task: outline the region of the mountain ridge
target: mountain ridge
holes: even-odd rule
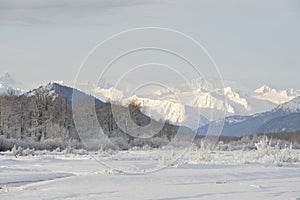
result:
[[[239,115],[234,116],[226,117],[223,129],[221,133],[222,136],[240,136],[251,135],[261,133],[270,133],[286,131],[295,131],[300,130],[300,97],[296,97],[291,101],[278,106],[275,108],[269,111],[248,116],[237,116]],[[201,127],[196,132],[201,135],[206,134],[207,131],[210,124],[216,123],[217,122],[212,122],[209,124]]]

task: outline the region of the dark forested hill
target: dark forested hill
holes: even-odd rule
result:
[[[73,118],[72,103],[72,95],[75,91],[80,97],[80,105],[84,107],[85,101],[95,100],[95,109],[98,121],[105,135],[112,140],[113,145],[121,149],[125,149],[135,145],[143,145],[147,144],[153,146],[158,146],[151,140],[140,140],[137,142],[136,138],[129,133],[125,133],[124,129],[121,129],[115,121],[115,116],[113,115],[111,103],[105,103],[91,96],[69,87],[55,83],[51,83],[46,86],[38,88],[22,95],[17,95],[12,90],[0,96],[0,137],[7,139],[13,139],[34,142],[42,142],[46,140],[53,139],[61,141],[69,144],[75,141],[80,143],[81,139],[78,134]],[[117,105],[112,104],[118,111],[117,116],[128,116],[124,113],[130,112],[130,117],[138,126],[143,127],[150,123],[151,119],[140,111],[140,106],[133,102],[127,106]],[[154,137],[164,140],[170,140],[175,134],[179,127],[164,123],[151,120],[158,125],[163,127]],[[87,127],[92,130],[93,127]]]

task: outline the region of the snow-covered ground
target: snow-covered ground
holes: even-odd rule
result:
[[[300,199],[300,151],[287,148],[283,149],[270,148],[263,143],[257,144],[257,150],[241,151],[212,151],[197,149],[190,150],[185,156],[174,163],[168,163],[169,158],[163,156],[168,150],[134,150],[118,152],[111,151],[87,154],[83,151],[79,151],[69,154],[58,152],[37,152],[33,155],[14,157],[11,152],[0,153],[0,200],[29,199],[58,199],[108,199],[112,200],[117,199],[148,199],[166,200],[181,199],[277,199],[295,200]],[[125,166],[129,169],[136,170],[140,174],[130,174],[105,167],[93,158],[98,158],[107,165],[116,166]],[[137,168],[148,167],[156,163],[163,168],[151,174]],[[177,152],[172,152],[173,157]]]

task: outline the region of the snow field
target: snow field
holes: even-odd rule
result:
[[[280,148],[270,145],[270,141],[260,141],[255,150],[248,150],[224,151],[216,150],[212,151],[204,148],[192,148],[179,160],[175,163],[169,162],[178,152],[176,150],[170,151],[163,149],[135,149],[120,152],[111,150],[87,153],[83,150],[76,150],[60,152],[36,151],[32,154],[14,157],[13,152],[4,152],[0,154],[0,198],[4,200],[21,199],[113,199],[155,199],[159,200],[184,199],[284,199],[296,200],[300,198],[300,150],[295,150],[290,147]],[[130,171],[139,170],[140,174],[129,174],[101,165],[95,158],[111,166],[121,166]],[[154,173],[142,173],[156,165],[163,167],[170,165]]]

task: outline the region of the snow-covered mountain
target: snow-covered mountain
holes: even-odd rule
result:
[[[0,94],[8,91],[9,90],[13,90],[19,93],[21,93],[23,91],[20,87],[20,83],[19,85],[8,72],[5,73],[0,76]]]
[[[255,98],[272,102],[276,104],[281,104],[289,101],[300,95],[300,90],[289,89],[285,90],[279,90],[273,89],[266,85],[263,85],[263,86],[255,90],[256,96],[255,94]]]
[[[200,114],[202,112],[198,112],[198,110],[192,107],[176,102],[174,102],[166,100],[156,100],[145,98],[140,98],[136,96],[132,97],[128,99],[130,102],[130,99],[135,99],[139,102],[142,107],[142,112],[147,115],[157,120],[167,120],[174,124],[178,125],[185,126],[192,128],[196,127],[199,125],[204,125],[208,123],[208,119],[204,116]]]
[[[282,91],[278,91],[265,85],[253,91],[245,91],[237,90],[229,86],[222,88],[215,88],[212,83],[205,81],[197,80],[192,82],[192,91],[179,90],[177,89],[172,93],[171,93],[165,89],[159,89],[140,95],[135,95],[134,98],[141,103],[144,112],[147,113],[156,119],[165,119],[175,124],[183,124],[189,127],[193,128],[192,126],[200,119],[201,124],[207,122],[207,119],[213,121],[226,116],[231,116],[238,115],[245,116],[265,112],[274,108],[283,103],[287,102],[300,95],[298,90],[289,89]],[[97,97],[104,101],[115,100],[123,102],[133,97],[129,96],[124,92],[112,87],[108,88],[95,87],[91,92]],[[178,101],[174,96],[179,97]],[[198,109],[201,111],[199,115]]]
[[[297,97],[292,100],[286,103],[280,105],[274,109],[270,111],[262,113],[249,116],[234,116],[226,117],[224,126],[221,135],[224,136],[241,136],[254,134],[261,133],[270,133],[288,131],[293,131],[300,130],[300,97]],[[198,134],[205,134],[208,128],[209,124],[198,129]],[[216,123],[216,121],[210,123]]]
[[[134,97],[141,105],[144,111],[153,115],[152,117],[168,120],[173,123],[178,124],[184,123],[185,125],[190,126],[200,119],[200,123],[206,123],[208,118],[209,119],[213,120],[225,115],[223,113],[228,113],[232,115],[236,113],[241,113],[246,114],[251,108],[246,99],[243,98],[231,88],[227,87],[223,89],[217,89],[210,92],[207,85],[201,85],[204,87],[192,90],[194,91],[181,91],[177,90],[173,93],[168,92],[163,89],[154,91],[148,94],[141,95],[129,96],[123,92],[114,88],[103,88],[97,87],[92,91],[95,95],[97,97],[105,101],[115,100],[125,102]],[[212,111],[214,111],[215,115],[211,116]],[[225,100],[227,95],[228,102]],[[199,108],[200,114],[198,111]]]
[[[179,125],[190,127],[196,127],[200,125],[204,125],[209,122],[207,118],[200,114],[199,110],[188,105],[181,103],[170,98],[166,95],[163,95],[163,98],[149,98],[137,96],[135,95],[131,96],[127,96],[123,92],[118,90],[114,88],[110,88],[106,89],[97,87],[93,91],[94,95],[98,98],[105,101],[116,101],[121,104],[126,105],[130,101],[135,100],[141,105],[141,109],[143,113],[152,118],[156,120],[167,120],[174,124]],[[156,91],[156,94],[160,95],[163,94],[163,91]]]
[[[17,83],[15,81],[8,72],[7,72],[5,73],[0,76],[0,82],[5,85],[10,86],[12,86]]]

